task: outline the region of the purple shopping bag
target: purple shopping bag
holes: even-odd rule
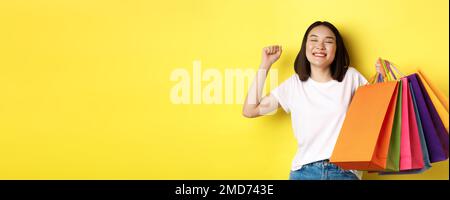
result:
[[[431,163],[442,161],[448,159],[449,149],[449,137],[443,124],[439,117],[439,116],[429,96],[420,80],[415,73],[406,77],[410,82],[416,99],[423,130],[430,158]]]

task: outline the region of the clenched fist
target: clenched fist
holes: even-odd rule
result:
[[[282,52],[282,48],[281,45],[271,45],[273,46],[268,46],[263,48],[262,53],[262,66],[269,67],[274,63],[280,58]]]

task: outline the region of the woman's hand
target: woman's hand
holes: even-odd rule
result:
[[[282,48],[281,45],[271,45],[273,46],[264,47],[262,51],[262,56],[261,67],[263,67],[265,69],[269,69],[273,63],[275,63],[280,57],[282,52]]]

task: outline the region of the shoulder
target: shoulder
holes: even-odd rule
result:
[[[347,73],[351,75],[360,74],[358,70],[351,66],[348,66],[346,74]]]
[[[294,74],[290,76],[281,82],[275,90],[282,90],[289,91],[293,89],[294,88],[298,87],[299,84],[302,84],[301,81],[296,73],[294,73]]]
[[[297,73],[294,73],[294,74],[287,78],[284,82],[284,83],[292,85],[297,84],[301,84],[301,81]]]
[[[347,69],[346,76],[357,77],[359,77],[363,75],[355,68],[351,66],[350,65]]]
[[[351,66],[349,66],[346,73],[345,77],[351,79],[351,80],[355,80],[361,84],[365,84],[367,81],[365,77],[355,68]]]

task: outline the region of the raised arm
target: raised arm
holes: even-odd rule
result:
[[[278,100],[273,96],[269,95],[262,97],[262,93],[266,78],[269,71],[273,63],[277,61],[281,55],[282,51],[282,47],[278,45],[274,45],[263,48],[262,53],[262,61],[258,71],[253,82],[249,89],[247,96],[244,103],[243,110],[243,116],[250,118],[258,117],[269,113],[277,109],[279,106]]]

